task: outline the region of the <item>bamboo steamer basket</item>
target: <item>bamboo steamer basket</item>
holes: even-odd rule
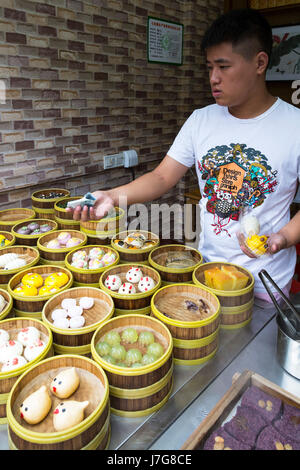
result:
[[[75,287],[64,291],[54,296],[46,302],[43,308],[42,315],[43,322],[51,329],[53,336],[54,350],[56,354],[76,354],[91,355],[91,340],[96,329],[104,322],[112,317],[114,312],[114,304],[112,298],[107,294],[98,288],[92,287]],[[80,297],[90,297],[94,298],[94,305],[91,309],[83,311],[86,322],[83,327],[76,329],[64,329],[56,327],[53,323],[51,316],[52,311],[56,308],[60,308],[61,303],[63,299],[70,298],[79,300]]]
[[[27,450],[104,450],[109,446],[110,430],[109,390],[107,377],[104,371],[96,362],[82,356],[72,355],[62,355],[46,359],[33,366],[20,377],[13,387],[9,395],[7,405],[8,429],[10,449]],[[80,379],[80,384],[76,391],[71,395],[70,400],[83,401],[88,400],[89,404],[84,413],[84,421],[68,429],[61,431],[55,431],[53,424],[53,411],[63,400],[51,394],[52,404],[51,410],[43,421],[35,425],[28,424],[19,417],[19,406],[25,398],[36,390],[43,384],[49,387],[53,378],[60,372],[70,367],[75,367]]]
[[[73,283],[73,276],[71,272],[64,267],[52,265],[38,265],[21,271],[13,276],[8,283],[8,291],[11,295],[13,299],[14,311],[16,316],[21,317],[28,317],[36,319],[41,319],[42,315],[42,311],[45,304],[55,293],[45,295],[29,296],[22,296],[12,291],[21,284],[22,277],[29,273],[36,273],[41,275],[45,279],[49,274],[60,272],[66,273],[69,279],[67,283],[60,288],[60,292],[70,288]]]
[[[19,331],[24,328],[31,326],[33,326],[39,330],[41,334],[41,339],[45,341],[46,345],[42,352],[33,360],[28,362],[23,366],[11,371],[5,372],[0,372],[0,424],[4,424],[7,422],[6,407],[8,396],[13,386],[20,376],[33,365],[46,358],[53,356],[52,335],[51,330],[39,320],[23,317],[25,318],[18,318],[6,319],[0,322],[0,328],[10,332],[10,339],[16,339]]]
[[[84,246],[87,242],[87,236],[80,231],[76,230],[56,230],[56,231],[49,233],[40,236],[37,242],[37,246],[40,253],[41,259],[41,264],[52,264],[65,266],[65,257],[70,251],[74,250],[74,246],[72,247],[65,247],[57,249],[51,249],[46,247],[46,245],[49,241],[58,237],[60,233],[65,232],[70,233],[72,237],[80,238],[81,242],[75,247],[78,248]]]
[[[0,249],[8,247],[14,245],[16,241],[16,239],[12,232],[2,231],[0,231],[0,235],[2,235],[10,242],[7,245],[3,246],[0,245]]]
[[[110,244],[112,238],[124,228],[125,218],[125,212],[122,208],[114,207],[115,211],[117,215],[114,217],[105,217],[102,219],[96,220],[80,221],[80,230],[87,235],[88,239],[88,244],[98,244],[103,245]]]
[[[0,255],[8,253],[15,253],[26,260],[27,264],[24,267],[15,269],[8,270],[0,269],[0,288],[7,290],[8,284],[11,278],[17,273],[24,270],[32,267],[38,264],[40,258],[39,251],[34,247],[25,246],[21,245],[14,245],[0,250]]]
[[[58,225],[58,229],[75,230],[80,230],[80,221],[77,221],[73,219],[73,213],[72,211],[70,212],[65,209],[67,208],[60,207],[60,204],[64,202],[68,203],[67,202],[79,199],[83,197],[84,196],[77,196],[73,197],[63,197],[57,200],[54,205],[54,211],[55,221],[56,221]]]
[[[12,227],[12,234],[14,235],[16,242],[16,244],[21,245],[33,246],[37,246],[37,240],[43,235],[39,234],[28,234],[30,235],[22,234],[18,233],[18,229],[19,229],[25,224],[23,223],[18,223]],[[46,219],[34,219],[34,222],[38,223],[40,225],[44,224],[48,224],[53,228],[47,232],[45,233],[50,233],[58,229],[58,225],[57,224],[54,220]]]
[[[254,301],[254,277],[249,271],[242,267],[231,263],[223,262],[212,262],[208,263],[205,263],[194,270],[193,277],[194,283],[209,290],[217,296],[220,302],[221,308],[221,321],[220,325],[222,329],[237,329],[246,326],[251,321],[252,317]],[[205,269],[212,267],[219,267],[222,265],[231,265],[236,267],[240,271],[247,275],[249,279],[248,283],[244,289],[232,291],[224,291],[210,288],[205,285],[204,274]]]
[[[61,188],[47,188],[47,189],[35,191],[31,196],[32,206],[35,212],[37,218],[45,218],[55,220],[54,207],[55,202],[63,196],[60,196],[56,198],[52,198],[46,199],[39,197],[43,194],[49,194],[53,192],[58,192],[62,194],[66,197],[70,195],[70,193],[68,190]]]
[[[28,208],[11,208],[13,209],[0,210],[0,230],[6,231],[10,232],[12,228],[16,223],[20,223],[28,221],[35,218],[35,210]]]
[[[162,286],[166,286],[170,284],[177,283],[192,283],[193,281],[192,277],[194,269],[198,266],[202,264],[203,258],[200,252],[194,248],[179,244],[173,244],[171,245],[163,245],[153,249],[150,253],[148,258],[149,264],[159,272],[161,277],[162,282]],[[195,264],[191,266],[183,268],[177,268],[167,267],[162,264],[166,261],[169,253],[175,253],[173,252],[185,253],[183,252],[190,253],[195,260]]]
[[[173,383],[173,341],[170,333],[163,323],[154,318],[142,315],[129,314],[127,315],[115,317],[109,320],[96,330],[92,339],[91,347],[93,359],[104,368],[107,375],[109,384],[111,409],[113,414],[123,417],[139,417],[148,415],[161,408],[167,401],[171,395]],[[133,327],[140,331],[146,329],[152,332],[157,340],[161,342],[165,348],[164,354],[157,360],[151,364],[137,368],[121,367],[109,363],[99,356],[95,348],[99,340],[109,331],[115,329],[119,332],[128,327]]]
[[[217,297],[207,289],[187,283],[180,283],[162,287],[154,294],[151,300],[151,315],[164,323],[169,329],[173,337],[174,349],[174,361],[176,364],[189,365],[201,364],[213,358],[218,349],[219,341],[220,309],[220,303]],[[212,314],[206,318],[198,319],[194,313],[189,312],[183,312],[178,306],[178,301],[176,298],[180,300],[185,298],[187,300],[202,298],[210,304],[212,310]],[[168,309],[168,314],[164,311]],[[163,305],[163,312],[161,307]]]
[[[65,266],[72,272],[74,280],[74,286],[90,286],[99,288],[99,280],[102,273],[109,267],[117,265],[119,262],[119,255],[117,251],[107,246],[95,245],[85,245],[84,248],[80,248],[73,250],[66,255],[65,260]],[[101,248],[104,252],[108,253],[110,251],[115,254],[115,260],[112,264],[96,269],[87,269],[77,268],[72,265],[72,256],[78,251],[82,249],[88,253],[94,248]]]
[[[13,299],[10,293],[5,290],[0,288],[0,295],[4,298],[5,302],[4,308],[3,309],[0,313],[0,321],[4,320],[7,317],[12,313],[13,305]]]
[[[154,269],[152,267],[140,264],[120,264],[118,265],[107,269],[101,274],[99,283],[101,290],[111,295],[113,299],[115,307],[115,315],[126,315],[130,313],[147,315],[150,314],[151,308],[151,296],[161,287],[161,281],[160,274]],[[108,275],[118,275],[121,279],[125,283],[127,271],[132,267],[136,267],[142,270],[144,277],[148,276],[153,278],[155,282],[155,287],[147,292],[138,292],[134,294],[120,294],[116,291],[112,291],[105,286],[105,280]]]
[[[111,242],[111,246],[119,253],[120,257],[120,263],[128,264],[129,263],[137,263],[149,265],[148,257],[150,252],[161,243],[157,235],[147,231],[135,230],[133,231],[126,231],[120,232],[112,238]],[[124,240],[129,234],[134,232],[135,233],[140,233],[146,237],[146,239],[151,240],[156,243],[150,247],[142,249],[133,249],[120,247],[116,242],[117,239]]]

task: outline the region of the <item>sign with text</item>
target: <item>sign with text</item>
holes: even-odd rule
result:
[[[148,62],[165,63],[177,65],[182,65],[183,41],[183,24],[171,22],[151,17],[148,17],[148,39],[147,44]]]

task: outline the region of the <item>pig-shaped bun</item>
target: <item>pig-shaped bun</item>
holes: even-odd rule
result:
[[[62,431],[77,425],[84,419],[84,410],[88,405],[90,401],[85,401],[81,402],[72,400],[63,402],[58,405],[53,412],[53,424],[56,431]]]
[[[20,414],[21,418],[25,420],[29,424],[36,424],[42,421],[46,417],[50,410],[52,405],[52,402],[45,385],[42,385],[39,389],[34,392],[27,397],[20,406]]]
[[[50,386],[51,392],[55,395],[60,398],[67,398],[71,396],[75,392],[79,385],[80,379],[75,367],[72,367],[67,369],[60,372],[52,381]]]

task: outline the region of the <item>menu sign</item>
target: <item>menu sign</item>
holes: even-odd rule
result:
[[[173,64],[178,65],[182,65],[183,37],[183,24],[171,22],[151,17],[148,17],[148,62],[156,62]]]

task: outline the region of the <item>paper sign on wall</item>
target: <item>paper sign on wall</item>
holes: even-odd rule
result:
[[[158,19],[153,17],[148,17],[148,39],[147,43],[148,49],[148,62],[156,62],[173,64],[178,65],[182,65],[183,39],[183,25],[181,24]]]

